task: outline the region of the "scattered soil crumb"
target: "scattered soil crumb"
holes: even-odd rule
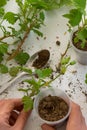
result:
[[[68,94],[71,99],[72,95],[70,94]]]
[[[60,44],[60,41],[57,40],[56,43],[56,45],[60,46],[61,42]]]
[[[39,40],[39,37],[36,37],[37,40]]]
[[[68,32],[64,32],[64,35],[68,34],[66,33]]]
[[[48,48],[51,49],[51,47]]]
[[[59,39],[58,35],[57,37],[56,35],[56,39]]]
[[[74,83],[71,82],[70,81],[68,85],[69,87]]]
[[[45,41],[47,37],[44,37],[44,39]]]
[[[74,74],[78,72],[75,70],[72,71],[73,75]]]

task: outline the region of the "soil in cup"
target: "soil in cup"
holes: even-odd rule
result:
[[[50,53],[49,50],[43,49],[45,50],[40,50],[42,51],[38,52],[38,58],[36,59],[35,60],[32,65],[34,67],[38,69],[44,67],[47,63],[50,57]]]
[[[69,108],[68,104],[61,98],[57,96],[53,96],[49,95],[45,97],[39,102],[38,109],[38,111],[41,118],[48,121],[56,121],[61,119],[65,117],[68,112]]]

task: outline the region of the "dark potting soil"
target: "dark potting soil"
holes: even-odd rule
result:
[[[47,63],[50,57],[50,52],[48,50],[44,49],[45,50],[40,50],[42,51],[38,52],[38,58],[33,62],[32,66],[38,69],[44,67]]]
[[[78,42],[74,43],[74,40],[76,36],[77,32],[77,31],[73,33],[72,42],[73,40],[73,45],[77,48],[84,51],[87,51],[87,40],[84,47],[83,49],[81,45],[82,43],[82,41],[80,39]]]
[[[45,97],[39,102],[38,111],[41,118],[48,121],[56,121],[62,119],[67,113],[69,108],[67,104],[62,98],[55,96],[47,95],[49,96]]]

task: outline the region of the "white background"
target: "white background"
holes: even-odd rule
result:
[[[37,51],[43,49],[49,49],[51,55],[50,58],[50,63],[51,67],[55,70],[55,66],[59,63],[60,56],[64,51],[65,50],[68,43],[69,38],[69,34],[67,31],[67,24],[66,26],[67,20],[61,16],[68,11],[67,7],[65,7],[61,8],[61,9],[48,12],[46,14],[45,25],[47,26],[42,27],[41,30],[43,32],[44,36],[43,38],[38,38],[40,39],[37,38],[38,36],[31,32],[23,47],[30,55],[34,54]],[[85,75],[87,72],[87,66],[82,65],[77,62],[74,66],[70,66],[65,74],[54,81],[52,84],[53,87],[57,87],[65,91],[70,98],[72,100],[80,105],[81,107],[82,112],[86,120],[86,124],[87,122],[87,102],[86,97],[84,93],[85,92],[87,91],[87,86],[84,81],[85,79]],[[21,83],[17,82],[2,94],[1,93],[0,98],[13,98],[22,97],[23,94],[17,90],[17,89],[20,84]],[[41,127],[40,127],[42,123],[33,110],[31,116],[28,121],[26,126],[25,130],[41,130]],[[17,10],[17,8],[15,8],[15,4],[14,0],[12,0],[8,5],[6,8],[6,10],[10,10],[16,12]],[[0,84],[2,84],[7,81],[10,78],[7,73],[6,75],[0,75]],[[68,52],[68,55],[70,55],[72,60],[76,60],[76,57],[74,52],[72,48],[70,48]],[[58,40],[62,43],[61,44],[60,46],[56,45],[56,41]],[[43,39],[45,38],[46,36],[46,39]],[[65,129],[64,127],[63,130]]]

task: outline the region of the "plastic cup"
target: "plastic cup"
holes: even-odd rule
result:
[[[78,29],[76,26],[70,34],[70,42],[73,48],[76,55],[76,58],[79,63],[83,65],[87,65],[87,51],[81,50],[75,47],[72,41],[73,33],[77,31]]]
[[[60,126],[63,125],[63,122],[64,124],[69,115],[71,110],[71,102],[69,98],[66,94],[65,92],[60,89],[56,88],[53,88],[49,87],[51,88],[46,88],[46,89],[41,91],[36,97],[34,101],[34,108],[37,114],[42,121],[42,122],[52,126],[57,125],[58,128]],[[42,119],[39,115],[38,111],[38,107],[40,100],[49,95],[53,96],[57,96],[61,98],[66,102],[69,107],[67,114],[65,117],[57,121],[49,121]]]

